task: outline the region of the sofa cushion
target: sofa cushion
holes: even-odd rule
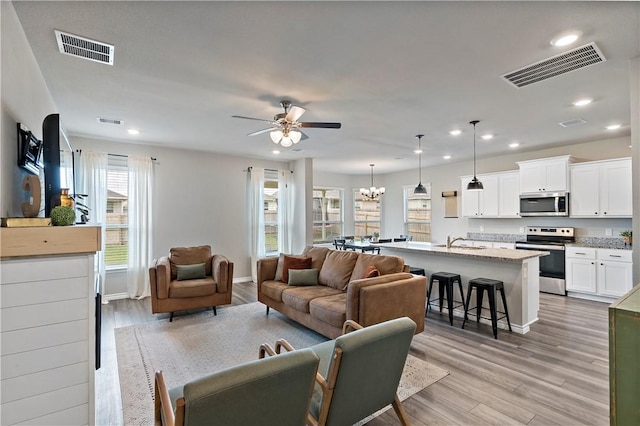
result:
[[[284,262],[285,256],[303,259],[307,259],[307,256],[303,255],[294,255],[282,253],[279,254],[274,280],[278,281],[282,281],[286,283],[286,281],[283,281]]]
[[[205,278],[206,274],[205,263],[197,263],[199,264],[187,265],[176,265],[177,271],[177,280],[179,281],[195,279]]]
[[[210,260],[211,256],[211,248],[208,244],[203,246],[191,247],[175,247],[170,249],[171,280],[175,280],[177,277],[177,270],[176,265],[188,265],[201,263],[205,263],[205,269],[206,275],[211,276],[211,264]]]
[[[320,270],[328,253],[331,250],[325,247],[306,246],[302,254],[303,256],[312,257],[312,264],[311,268]]]
[[[379,275],[385,275],[393,273],[403,272],[404,265],[404,261],[401,257],[384,255],[360,254],[354,267],[352,277],[351,275],[351,280],[359,279],[365,277],[365,273],[372,264],[379,272]]]
[[[290,288],[287,284],[285,284],[280,281],[265,281],[260,285],[261,292],[270,298],[278,302],[282,302],[282,293],[285,289]]]
[[[312,259],[306,257],[302,258],[295,256],[284,255],[282,278],[282,282],[288,283],[289,269],[310,269],[311,267]]]
[[[345,290],[358,259],[358,253],[354,251],[330,250],[326,257],[321,269],[319,277],[319,283],[339,290]]]
[[[288,273],[289,273],[288,285],[293,286],[301,286],[318,285],[318,279],[319,269],[290,269]]]
[[[215,294],[217,286],[212,277],[206,277],[206,278],[182,281],[173,280],[170,284],[169,289],[169,298],[185,298],[209,296]]]
[[[294,309],[302,312],[309,313],[309,304],[314,298],[329,296],[342,293],[341,291],[328,287],[320,285],[316,286],[310,286],[292,287],[290,286],[282,292],[282,301],[288,306]]]
[[[341,328],[346,319],[346,293],[342,292],[332,296],[320,297],[312,300],[309,305],[310,313],[313,319],[317,319],[336,327]]]

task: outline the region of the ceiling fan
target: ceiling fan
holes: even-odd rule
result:
[[[280,144],[284,147],[288,147],[299,142],[301,140],[309,138],[298,128],[324,128],[337,129],[341,128],[341,123],[333,122],[299,122],[298,120],[306,110],[301,107],[292,105],[290,100],[283,100],[279,103],[285,112],[276,114],[272,120],[262,119],[236,115],[231,116],[234,118],[240,118],[267,122],[271,124],[271,127],[256,131],[248,134],[248,136],[253,136],[268,132],[270,132],[270,137],[274,143]]]

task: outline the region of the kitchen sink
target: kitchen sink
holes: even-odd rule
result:
[[[461,246],[453,245],[451,248],[469,250],[480,250],[485,249],[488,247],[470,246]],[[434,245],[434,247],[442,248],[446,248],[446,245],[444,244],[440,244],[438,245]]]

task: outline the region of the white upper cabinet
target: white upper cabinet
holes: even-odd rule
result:
[[[519,217],[519,175],[517,171],[509,172],[485,174],[477,175],[478,179],[482,182],[484,189],[480,191],[469,191],[465,188],[472,177],[470,176],[461,177],[462,211],[462,217],[487,218]]]
[[[623,159],[609,160],[575,164],[570,166],[571,183],[570,206],[570,217],[596,217],[600,218],[615,217],[632,217],[632,179],[631,158]]]
[[[524,194],[529,193],[552,192],[568,191],[569,187],[569,163],[573,161],[571,156],[561,156],[543,159],[518,162],[520,175],[520,193]]]

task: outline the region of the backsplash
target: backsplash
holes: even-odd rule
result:
[[[631,245],[625,245],[624,240],[620,237],[576,237],[576,241],[575,244],[586,247],[619,249],[631,249]],[[526,241],[526,235],[522,234],[483,233],[468,232],[466,239],[471,240],[497,242],[506,242],[511,243],[519,241]]]

